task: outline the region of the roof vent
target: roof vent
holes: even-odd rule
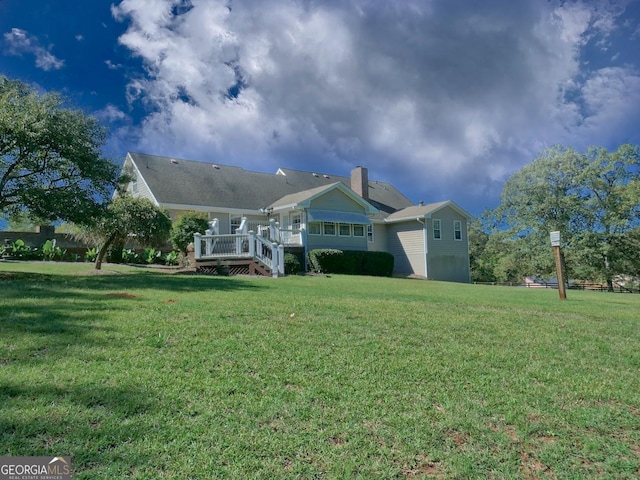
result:
[[[171,157],[170,162],[173,164],[178,164],[178,161],[176,159],[172,158]]]
[[[315,177],[319,177],[319,175],[318,174],[314,172],[314,173],[311,174]]]
[[[325,175],[327,174],[323,175],[323,176],[325,179],[329,179],[330,178],[329,175]]]

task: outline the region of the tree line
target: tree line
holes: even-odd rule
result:
[[[589,147],[586,152],[579,152],[570,147],[556,146],[545,150],[535,159],[510,177],[503,186],[499,207],[487,211],[471,225],[469,234],[472,276],[473,281],[497,282],[520,281],[526,275],[551,276],[555,270],[549,239],[550,231],[560,231],[565,269],[570,278],[606,283],[612,290],[614,278],[619,275],[640,277],[640,156],[638,146],[625,144],[612,151],[599,147]]]

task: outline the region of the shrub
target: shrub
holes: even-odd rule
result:
[[[300,261],[296,255],[290,253],[286,253],[284,257],[285,274],[290,275],[294,275],[299,273],[301,269]]]
[[[33,249],[25,244],[24,240],[18,239],[16,241],[11,243],[5,250],[5,254],[10,257],[17,259],[26,260],[33,259],[38,257],[39,253],[37,249]]]
[[[96,247],[92,247],[94,248],[87,249],[84,259],[87,262],[95,262],[98,254],[98,248]]]
[[[198,233],[204,234],[209,226],[208,221],[202,215],[195,212],[188,212],[177,219],[177,220],[172,227],[170,237],[171,242],[175,249],[185,254],[187,253],[187,246],[193,242],[195,232]]]
[[[179,252],[173,250],[170,252],[168,252],[164,258],[165,265],[170,266],[178,265],[179,261]]]
[[[162,252],[153,248],[145,248],[143,252],[142,257],[143,261],[147,264],[153,264],[159,262],[161,262],[162,258]]]
[[[385,276],[391,276],[393,272],[394,262],[394,258],[392,254],[387,252],[380,252],[375,251],[371,252],[362,252],[366,254],[363,256],[362,271],[362,275]]]
[[[64,256],[65,256],[67,251],[60,248],[56,246],[56,239],[52,240],[47,240],[42,246],[40,250],[41,254],[43,260],[49,261],[58,260],[63,260]]]
[[[141,256],[132,249],[123,249],[122,252],[122,262],[124,263],[135,264],[142,263]]]
[[[330,273],[360,275],[387,276],[391,276],[393,269],[394,259],[392,254],[385,252],[351,251],[345,251],[334,249],[316,249],[309,252],[308,256],[311,271],[319,273]]]

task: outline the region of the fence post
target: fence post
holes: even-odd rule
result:
[[[195,258],[196,260],[201,258],[201,234],[199,233],[195,233],[194,236],[194,252]]]

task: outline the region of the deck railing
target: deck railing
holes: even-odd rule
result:
[[[298,228],[288,227],[280,227],[280,223],[271,218],[268,225],[260,224],[255,225],[254,231],[256,231],[260,237],[266,238],[273,242],[288,246],[302,246],[302,230]]]
[[[290,246],[302,246],[302,229],[288,228],[283,229],[279,228],[277,230],[277,237],[282,244]]]
[[[198,233],[194,234],[194,252],[196,261],[201,260],[257,259],[271,270],[274,277],[284,275],[284,247],[256,234],[252,230],[247,233],[242,233],[223,235],[207,234],[203,235]]]

